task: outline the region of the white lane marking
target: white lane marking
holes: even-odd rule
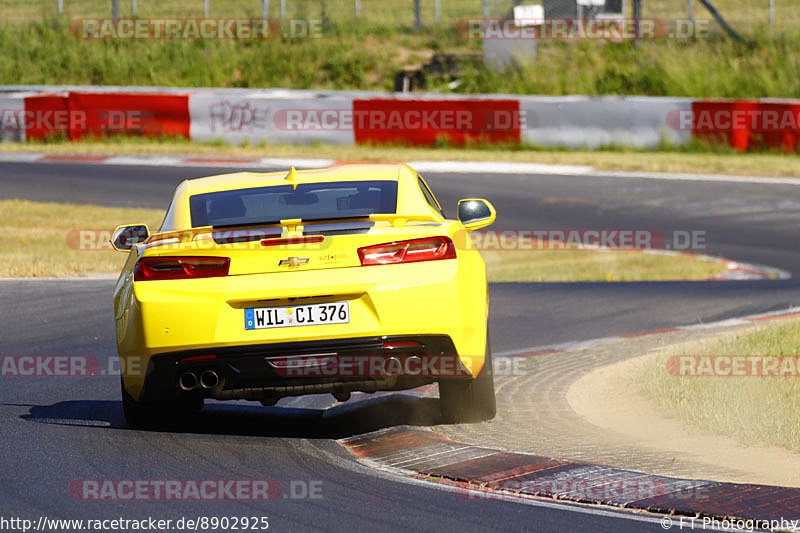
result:
[[[407,163],[416,170],[423,172],[443,173],[445,172],[466,173],[511,174],[546,174],[569,175],[585,175],[594,171],[594,167],[579,165],[562,165],[531,163],[463,161],[411,161]]]
[[[672,173],[650,172],[608,171],[594,170],[591,176],[623,178],[666,180],[689,181],[724,182],[770,184],[793,185],[800,185],[800,178],[788,177],[764,176],[743,176],[712,174]]]
[[[0,162],[25,162],[36,161],[42,158],[45,154],[35,153],[4,153],[0,152]]]
[[[178,166],[178,162],[182,159],[169,156],[156,156],[147,158],[138,156],[122,156],[112,156],[102,162],[102,164],[110,165],[129,166]]]
[[[325,167],[331,166],[335,164],[337,160],[329,159],[299,158],[262,158],[260,162],[262,166],[288,168],[292,166],[297,167],[304,167],[308,168]]]
[[[735,318],[714,322],[689,325],[676,328],[682,331],[687,331],[709,329],[717,327],[727,327],[750,324],[746,319]]]
[[[800,312],[800,306],[795,306],[797,307],[792,307],[786,310],[779,310],[773,311],[742,317],[742,320],[748,320],[781,316]]]

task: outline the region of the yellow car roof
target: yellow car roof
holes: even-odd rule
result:
[[[417,173],[407,164],[351,164],[321,169],[282,171],[265,173],[249,172],[239,172],[194,179],[184,180],[176,189],[173,201],[161,227],[161,232],[191,228],[190,218],[189,199],[193,195],[223,191],[288,184],[351,181],[389,180],[398,182],[397,213],[409,215],[431,215],[443,219],[436,209],[429,205],[421,193],[417,180]],[[291,178],[286,180],[291,173]]]
[[[296,183],[312,183],[346,181],[390,180],[399,181],[404,177],[415,178],[416,174],[409,166],[401,164],[349,164],[331,168],[302,170],[295,170],[292,180],[286,180],[289,173],[285,170],[267,173],[247,172],[239,172],[187,180],[183,182],[183,194],[191,196],[197,194],[238,189]]]

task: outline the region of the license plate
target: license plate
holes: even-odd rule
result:
[[[251,308],[245,309],[245,329],[249,330],[286,327],[350,323],[350,316],[349,301],[292,306]]]

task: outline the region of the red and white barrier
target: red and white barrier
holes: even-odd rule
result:
[[[121,133],[142,135],[150,137],[175,136],[189,137],[190,116],[188,106],[188,98],[184,95],[153,93],[135,93],[61,92],[30,95],[24,98],[24,114],[20,115],[19,123],[28,139],[42,139],[55,134],[62,134],[71,140],[76,140],[92,135]]]
[[[798,139],[800,132],[800,100],[764,100],[701,100],[692,103],[693,134],[695,138],[718,144],[726,144],[740,151],[759,149],[775,149],[786,152],[799,150]]]
[[[773,148],[788,151],[797,151],[800,137],[800,100],[696,100],[685,98],[628,97],[459,95],[423,95],[275,90],[239,90],[77,87],[23,87],[0,95],[1,120],[0,140],[21,141],[59,134],[75,140],[88,136],[119,133],[154,137],[175,136],[204,141],[220,139],[231,144],[260,142],[295,144],[324,143],[342,145],[381,143],[432,145],[442,142],[460,144],[471,142],[512,144],[523,143],[548,147],[593,148],[612,145],[643,148],[656,147],[665,142],[682,146],[694,139],[727,144],[739,150]]]
[[[434,99],[406,98],[384,98],[354,99],[353,105],[355,141],[359,144],[376,144],[389,143],[419,145],[434,145],[441,140],[459,145],[471,141],[491,143],[519,144],[521,137],[521,128],[525,118],[520,115],[519,99],[493,98],[471,98],[467,99],[443,98]]]
[[[691,140],[691,131],[671,129],[664,118],[674,110],[691,110],[692,100],[685,98],[602,96],[597,97],[579,96],[550,97],[534,96],[521,96],[520,105],[525,114],[528,127],[524,130],[522,140],[528,144],[544,146],[562,146],[572,148],[596,148],[604,146],[620,146],[642,148],[656,147],[666,142],[681,146]]]

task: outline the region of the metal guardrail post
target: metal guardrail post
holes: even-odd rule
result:
[[[770,26],[774,28],[775,22],[775,11],[774,0],[769,0],[769,16]]]
[[[699,0],[708,10],[717,21],[726,31],[731,37],[738,41],[743,42],[744,40],[716,9],[711,3],[710,0]]]
[[[112,17],[115,21],[119,19],[119,0],[112,0]]]
[[[416,32],[421,30],[421,13],[420,0],[414,0],[414,6],[415,28]]]

